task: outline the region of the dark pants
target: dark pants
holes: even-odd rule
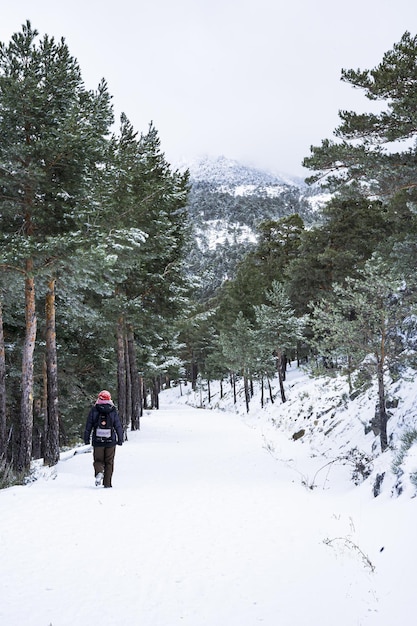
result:
[[[114,466],[114,461],[116,446],[110,447],[94,447],[94,452],[93,456],[94,460],[94,470],[96,475],[100,472],[104,472],[104,478],[103,483],[104,487],[112,487],[112,484],[111,484]]]

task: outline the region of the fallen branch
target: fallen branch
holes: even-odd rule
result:
[[[375,567],[369,558],[353,541],[348,538],[344,537],[339,537],[332,539],[324,539],[323,542],[324,544],[332,547],[333,542],[339,541],[344,543],[346,547],[350,548],[357,552],[360,556],[365,566],[370,568],[373,573],[375,571]]]

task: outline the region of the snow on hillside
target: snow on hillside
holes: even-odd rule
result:
[[[182,162],[178,169],[182,170],[189,169],[191,184],[202,183],[209,186],[212,192],[227,194],[235,198],[255,197],[273,199],[287,198],[283,201],[288,203],[289,213],[294,212],[294,206],[288,194],[302,203],[304,212],[308,205],[310,212],[315,213],[330,199],[330,195],[323,192],[318,184],[308,187],[301,178],[281,173],[274,173],[254,168],[224,157],[215,158],[205,156],[190,162]],[[282,206],[279,213],[281,215]]]
[[[257,394],[248,415],[244,410],[241,393],[236,407],[229,396],[221,402],[216,387],[211,411],[207,407],[206,389],[181,385],[161,393],[161,410],[144,413],[140,432],[129,433],[129,441],[117,450],[113,490],[93,486],[92,457],[87,446],[63,453],[59,465],[50,471],[37,466],[37,482],[0,491],[0,581],[2,592],[0,623],[9,626],[89,626],[99,621],[104,626],[220,626],[277,626],[386,626],[415,624],[414,573],[417,551],[415,539],[416,497],[410,481],[400,497],[391,497],[396,478],[391,474],[383,483],[379,497],[372,496],[372,476],[356,486],[351,479],[352,467],[341,459],[349,447],[356,446],[374,457],[374,472],[388,471],[393,452],[377,455],[378,441],[370,431],[366,435],[364,425],[372,415],[374,399],[370,392],[349,404],[345,399],[346,388],[343,379],[311,379],[304,373],[291,367],[286,384],[288,400],[284,405],[278,400],[261,411]],[[391,388],[399,403],[388,424],[396,445],[401,430],[414,425],[417,406],[412,382],[404,380]],[[417,468],[411,454],[407,472]],[[302,425],[305,435],[292,439]]]
[[[217,220],[206,220],[204,229],[197,233],[196,238],[197,244],[201,250],[214,249],[218,246],[223,246],[227,243],[234,244],[241,244],[245,242],[256,243],[256,236],[248,226],[237,223],[231,223],[219,219]]]
[[[224,398],[220,400],[220,390],[217,383],[211,384],[211,403],[208,402],[207,389],[199,389],[193,393],[189,388],[181,397],[181,401],[187,404],[237,412],[252,427],[262,430],[265,445],[272,454],[282,460],[282,443],[287,440],[291,442],[291,463],[295,465],[301,480],[311,488],[330,488],[333,474],[358,484],[363,483],[372,494],[377,480],[380,491],[396,497],[403,492],[412,498],[417,494],[417,488],[413,484],[413,474],[417,472],[417,397],[414,371],[410,371],[397,382],[387,383],[388,429],[390,449],[381,455],[379,439],[372,429],[372,421],[375,416],[378,393],[376,381],[366,391],[350,399],[347,379],[343,376],[311,377],[308,372],[289,366],[285,386],[287,399],[285,403],[281,402],[276,380],[273,389],[275,402],[271,402],[265,389],[265,407],[261,407],[260,389],[255,386],[255,393],[250,403],[250,410],[247,415],[241,387],[239,403],[234,404],[231,390],[223,383]],[[405,454],[406,473],[403,466],[398,476],[393,473],[391,467],[401,451],[403,436],[414,432],[416,441]],[[308,466],[314,475],[308,474],[306,469],[297,464],[297,455],[305,456],[305,449],[311,457]]]
[[[242,186],[262,187],[289,186],[304,187],[304,182],[300,178],[281,173],[274,173],[252,167],[238,162],[238,161],[221,156],[216,158],[205,156],[191,161],[185,161],[177,166],[180,169],[188,169],[192,180],[197,181],[212,182],[230,190],[236,187]]]
[[[313,213],[319,211],[329,202],[331,198],[331,194],[327,193],[316,193],[305,196],[310,206]]]
[[[221,185],[218,187],[218,191],[224,193],[228,193],[233,196],[237,197],[242,196],[249,196],[253,195],[269,197],[273,198],[278,197],[285,191],[285,186],[281,184],[277,184],[273,186],[258,186],[251,184],[242,184],[235,187],[225,185]]]
[[[196,240],[200,250],[213,249],[226,243],[232,245],[257,242],[257,236],[253,224],[254,219],[260,221],[266,218],[263,200],[283,199],[275,205],[277,217],[294,211],[294,198],[304,197],[306,201],[303,208],[310,205],[309,192],[301,180],[284,175],[271,173],[249,167],[230,159],[205,157],[190,163],[183,163],[179,169],[189,168],[191,183],[204,183],[204,194],[200,190],[194,205],[195,215],[199,221],[195,228]],[[255,203],[247,207],[247,218],[250,225],[241,223],[245,221],[245,214],[240,205],[233,205],[233,211],[239,206],[239,220],[234,219],[230,214],[231,209],[227,201],[219,199],[216,195],[212,205],[206,196],[217,193],[225,194],[234,198],[255,198]],[[210,212],[219,213],[226,212],[226,217],[211,219]],[[267,217],[271,217],[271,205],[267,203]],[[259,216],[254,210],[258,198]],[[202,212],[200,206],[205,206]]]

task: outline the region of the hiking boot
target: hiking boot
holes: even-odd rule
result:
[[[97,486],[101,486],[102,484],[104,475],[103,472],[99,472],[95,477],[95,485]]]

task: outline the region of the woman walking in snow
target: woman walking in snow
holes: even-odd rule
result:
[[[111,399],[111,395],[107,390],[103,390],[99,394],[95,405],[91,408],[87,420],[84,435],[84,440],[87,445],[90,443],[90,437],[92,432],[93,460],[96,486],[112,487],[112,478],[116,445],[123,445],[123,430],[117,410]]]

